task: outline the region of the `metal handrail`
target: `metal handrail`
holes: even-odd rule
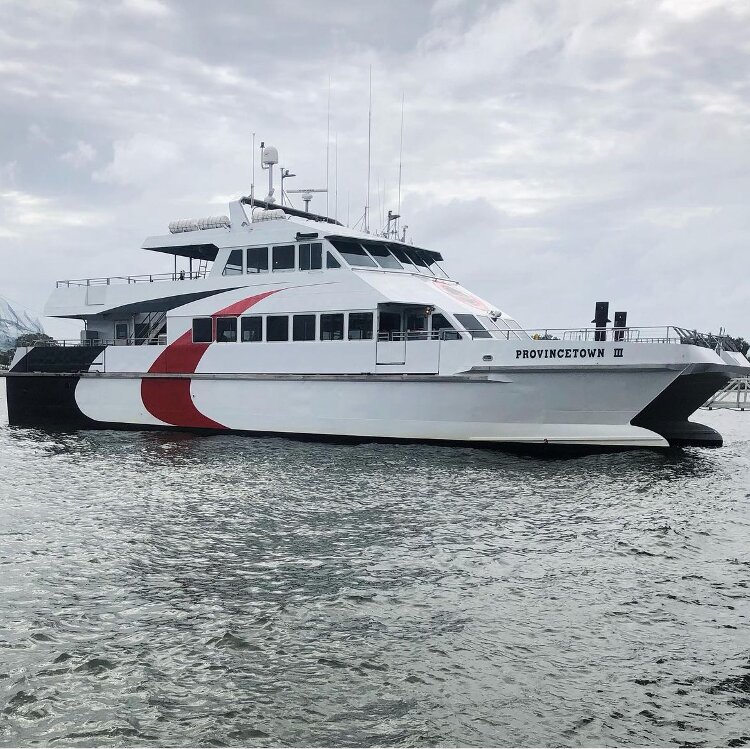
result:
[[[474,337],[478,340],[496,340],[534,342],[556,341],[577,342],[588,342],[692,344],[705,348],[732,350],[731,341],[725,337],[699,333],[672,326],[625,328],[531,329],[490,329],[446,328],[436,331],[417,330],[378,332],[376,338],[380,342],[427,341],[459,340],[466,336]],[[47,344],[66,346],[136,345],[155,344],[155,335],[143,338],[115,339],[97,339],[85,341],[70,339],[54,341]]]
[[[62,280],[56,281],[56,288],[67,287],[85,287],[107,285],[114,283],[149,283],[161,281],[196,280],[203,279],[209,274],[206,269],[197,271],[182,271],[169,273],[117,276],[97,278]]]

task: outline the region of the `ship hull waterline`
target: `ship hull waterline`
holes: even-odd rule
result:
[[[242,433],[352,442],[384,441],[415,442],[511,447],[517,445],[570,448],[661,448],[686,445],[721,446],[721,436],[711,428],[689,421],[688,417],[730,378],[723,372],[681,372],[653,369],[640,371],[564,372],[530,372],[478,377],[247,375],[149,375],[133,373],[53,372],[12,372],[7,375],[8,422],[13,426]]]

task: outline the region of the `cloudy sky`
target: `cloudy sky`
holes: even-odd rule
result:
[[[590,321],[595,300],[611,299],[614,309],[627,309],[633,325],[674,323],[750,336],[750,2],[746,0],[370,0],[185,1],[125,0],[108,2],[1,0],[0,13],[0,293],[39,314],[55,279],[169,270],[169,260],[138,249],[145,236],[164,233],[171,219],[226,213],[226,199],[250,192],[253,134],[279,148],[282,164],[298,174],[296,186],[325,186],[327,109],[330,83],[329,211],[353,223],[362,215],[366,192],[368,73],[373,68],[372,224],[396,204],[401,98],[405,103],[402,209],[413,242],[443,251],[449,273],[528,326],[584,325]],[[62,336],[71,324],[44,320],[49,332]],[[317,196],[312,207],[325,211],[326,197]]]

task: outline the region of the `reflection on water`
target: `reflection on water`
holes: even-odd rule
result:
[[[750,548],[750,417],[746,414],[705,414],[730,439],[725,449],[607,454],[568,460],[547,460],[474,449],[389,445],[336,445],[231,436],[97,432],[56,433],[7,427],[3,401],[0,412],[0,573],[4,603],[0,615],[0,735],[2,744],[319,745],[675,744],[704,746],[750,741]]]

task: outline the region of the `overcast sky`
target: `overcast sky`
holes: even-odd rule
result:
[[[165,233],[170,220],[226,213],[226,199],[250,193],[252,134],[278,147],[282,164],[298,174],[294,187],[326,185],[326,113],[329,85],[331,105],[330,212],[354,223],[363,212],[366,190],[368,70],[373,67],[372,226],[396,203],[401,97],[405,102],[402,210],[413,242],[442,251],[450,274],[528,327],[582,325],[591,321],[594,302],[603,298],[628,311],[631,325],[671,323],[750,336],[750,2],[744,0],[501,0],[490,2],[451,0],[294,0],[217,2],[1,0],[0,13],[0,293],[39,314],[56,279],[169,270],[169,259],[138,249],[146,235]],[[47,319],[47,331],[60,336],[71,328]],[[317,195],[312,207],[324,212],[326,199]]]

